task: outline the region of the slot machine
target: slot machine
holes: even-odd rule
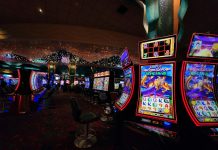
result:
[[[114,73],[111,71],[106,71],[102,72],[99,72],[94,74],[93,84],[92,88],[93,88],[94,95],[97,95],[98,99],[98,103],[104,103],[109,102],[109,104],[111,100],[110,97],[110,91],[113,91],[114,89]]]
[[[137,104],[135,114],[136,118],[136,122],[129,122],[131,126],[136,126],[141,129],[150,132],[156,136],[161,137],[161,140],[176,141],[178,134],[177,135],[178,128],[176,103],[177,99],[176,94],[177,90],[176,89],[179,84],[176,80],[177,73],[176,70],[176,60],[175,62],[176,55],[177,41],[176,35],[169,35],[171,36],[162,37],[154,39],[147,40],[139,42],[140,59],[139,72],[139,86]]]
[[[129,54],[128,49],[124,49],[120,57],[120,59],[123,71],[124,77],[124,83],[122,92],[120,97],[115,100],[114,107],[115,105],[114,112],[118,114],[119,118],[119,119],[123,120],[125,119],[129,119],[127,120],[133,119],[134,116],[135,104],[134,100],[136,100],[137,96],[138,83],[134,81],[138,78],[138,72],[137,74],[138,66],[139,65],[134,65],[131,60]]]
[[[218,134],[218,110],[217,91],[218,87],[217,83],[218,79],[217,80],[218,54],[218,35],[206,34],[198,33],[194,33],[192,36],[189,47],[187,55],[187,60],[182,62],[181,77],[181,86],[182,100],[188,115],[196,128],[196,133],[201,136],[195,136],[196,140],[205,136],[216,141],[217,144]],[[202,142],[205,142],[205,145],[212,145],[207,143],[211,142],[207,139]],[[203,134],[198,134],[201,132]]]
[[[40,98],[44,95],[46,91],[46,87],[48,83],[48,81],[46,77],[47,75],[48,74],[44,72],[32,71],[31,71],[29,83],[31,91],[32,91],[32,101],[34,102],[38,102]]]
[[[0,68],[0,114],[3,113],[9,113],[14,111],[16,111],[11,109],[18,109],[12,107],[14,102],[15,102],[15,97],[18,87],[19,89],[20,83],[20,70],[18,69],[8,69]]]

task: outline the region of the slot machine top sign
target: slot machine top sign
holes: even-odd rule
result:
[[[162,58],[166,58],[175,57],[176,41],[176,35],[173,35],[169,36],[156,39],[149,40],[140,42],[139,44],[140,52],[141,56],[139,57],[143,60],[155,59]]]
[[[206,58],[217,59],[218,57],[218,37],[217,35],[205,34],[195,33],[192,35],[192,39],[190,43],[189,48],[187,55],[187,57],[192,58]]]
[[[123,68],[127,67],[128,66],[132,64],[130,63],[132,63],[130,58],[129,55],[128,49],[124,49],[124,50],[120,57],[121,63]]]

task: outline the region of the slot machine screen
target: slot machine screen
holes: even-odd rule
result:
[[[103,90],[104,86],[104,77],[100,77],[102,78],[94,78],[93,87],[93,89],[98,90]]]
[[[109,77],[104,77],[104,85],[103,89],[104,91],[108,91],[109,85]]]
[[[218,58],[218,36],[213,35],[201,34],[193,34],[191,42],[189,48],[188,57],[195,57],[212,58]]]
[[[132,90],[133,90],[132,88],[133,80],[132,71],[131,67],[125,70],[124,71],[124,84],[123,91],[119,100],[116,101],[116,104],[121,107],[125,104],[128,99],[130,95]]]
[[[100,77],[98,78],[94,78],[93,87],[93,89],[98,90],[104,91],[108,91],[109,85],[109,77]]]
[[[87,76],[85,79],[85,87],[86,89],[90,88],[90,80]]]
[[[46,80],[47,82],[46,76],[47,74],[43,72],[39,72],[33,71],[32,70],[30,78],[31,84],[31,89],[33,90],[37,90],[43,87],[45,83],[46,84],[47,84]]]
[[[119,83],[114,83],[114,89],[117,90],[119,89]]]
[[[125,67],[129,65],[130,63],[131,65],[131,61],[129,55],[128,50],[124,50],[124,51],[120,57],[122,67]]]
[[[78,80],[74,80],[74,86],[79,84],[79,81]]]
[[[66,84],[70,84],[70,80],[66,80]]]
[[[60,82],[60,86],[61,84],[63,87],[64,83],[64,80],[61,80]]]
[[[216,93],[218,96],[218,73],[217,71],[216,80]]]
[[[215,98],[214,87],[214,82],[215,74],[214,76],[215,68],[215,64],[209,64],[191,63],[187,63],[185,70],[184,81],[186,98],[191,109],[194,113],[199,122],[217,122],[218,120],[218,106],[217,102]]]
[[[161,64],[141,65],[140,68],[140,81],[139,98],[137,108],[137,116],[148,117],[156,117],[164,119],[169,119],[173,120],[176,118],[175,115],[175,106],[174,101],[175,103],[174,92],[175,92],[174,87],[174,63],[171,63],[167,64]]]
[[[171,35],[173,36],[167,36],[169,37],[156,39],[140,42],[140,49],[141,59],[146,60],[151,59],[164,58],[175,57],[176,41],[176,35]]]

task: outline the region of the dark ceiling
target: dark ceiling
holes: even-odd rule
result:
[[[142,13],[143,11],[138,4],[133,1],[129,0],[87,0],[2,0],[0,3],[0,19],[1,24],[27,23],[39,23],[60,24],[75,25],[115,31],[126,33],[134,35],[144,35],[142,23]],[[39,12],[38,8],[41,8],[43,12],[41,13]]]
[[[145,36],[144,29],[142,25],[142,15],[143,9],[133,0],[0,0],[0,23],[3,24],[26,23],[41,23],[58,24],[62,24],[75,25],[109,30],[116,31],[139,36]],[[217,33],[218,21],[218,15],[216,7],[218,6],[218,0],[189,0],[188,3],[189,3],[188,10],[184,19],[185,29],[185,35],[189,35],[194,32],[204,32]],[[39,12],[38,8],[42,9],[43,13]]]

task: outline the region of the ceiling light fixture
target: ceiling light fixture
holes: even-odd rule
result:
[[[38,8],[38,12],[41,14],[45,13],[44,12],[42,8]]]

